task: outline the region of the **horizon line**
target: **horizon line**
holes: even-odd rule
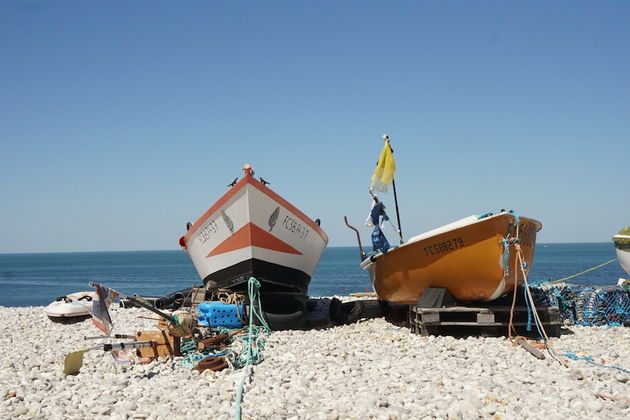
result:
[[[15,252],[0,252],[0,255],[13,255],[36,254],[60,254],[83,253],[118,253],[147,252],[162,252],[181,251],[175,248],[174,248],[172,249],[148,249],[126,250],[89,250],[57,251],[37,251]],[[607,243],[614,244],[612,241],[602,242],[584,241],[586,242],[543,242],[535,244],[538,245],[562,245],[585,244],[603,244]],[[324,249],[335,248],[358,248],[358,245],[341,245],[337,246],[328,246]],[[183,251],[184,255],[187,252]]]

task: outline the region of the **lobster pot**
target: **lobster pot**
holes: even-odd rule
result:
[[[576,321],[576,291],[566,283],[561,283],[549,286],[542,284],[532,285],[531,288],[532,296],[536,305],[544,307],[549,306],[557,306],[560,312],[560,318],[562,322],[566,321],[573,325]]]
[[[607,288],[586,288],[578,293],[576,301],[576,320],[578,324],[589,326],[600,326],[604,325],[615,326],[623,325],[630,322],[630,292],[621,288],[615,287]]]

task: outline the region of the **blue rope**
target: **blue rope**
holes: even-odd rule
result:
[[[507,238],[503,238],[505,239],[502,239],[503,247],[503,260],[504,278],[510,277],[509,276],[509,242]]]
[[[579,357],[574,353],[570,352],[566,352],[562,354],[562,355],[574,360],[578,361],[579,360],[583,360],[600,367],[609,368],[619,370],[625,373],[629,373],[630,375],[630,370],[615,366],[610,366],[598,363],[593,361],[593,358],[590,356],[583,357]]]
[[[526,304],[527,304],[528,312],[528,320],[527,331],[531,331],[531,324],[532,310],[530,306],[530,303],[527,292],[527,288],[524,288]],[[543,334],[537,318],[534,319],[534,324],[540,337],[541,337],[543,341],[549,350],[551,348],[544,334]],[[526,286],[529,287],[529,285]]]
[[[524,296],[527,307],[528,315],[528,317],[526,329],[528,332],[531,331],[532,311],[528,297],[526,288],[523,288]]]

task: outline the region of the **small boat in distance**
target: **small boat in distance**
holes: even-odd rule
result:
[[[78,292],[66,295],[58,298],[44,308],[44,312],[53,322],[65,322],[80,321],[85,319],[91,317],[93,300],[96,296],[96,291],[85,291],[83,292]]]
[[[622,229],[615,235],[614,235],[612,239],[614,243],[619,263],[626,273],[630,276],[630,226]]]
[[[513,290],[514,284],[516,253],[513,245],[505,241],[511,238],[520,238],[520,244],[527,270],[532,266],[537,232],[542,228],[541,223],[533,219],[519,217],[512,212],[502,212],[496,215],[470,216],[414,237],[397,247],[389,249],[386,253],[380,252],[365,259],[361,264],[361,268],[368,270],[375,291],[379,297],[390,302],[404,304],[416,304],[426,288],[446,288],[458,301],[491,301]],[[518,273],[519,284],[523,280],[522,273]]]
[[[179,242],[183,249],[188,254],[207,289],[226,288],[243,291],[247,289],[247,280],[253,276],[261,283],[261,293],[272,292],[293,293],[306,296],[311,277],[328,242],[328,237],[319,225],[319,220],[314,221],[266,186],[267,182],[255,180],[253,168],[245,164],[243,178],[230,184],[231,188],[196,221],[188,226],[188,230]]]

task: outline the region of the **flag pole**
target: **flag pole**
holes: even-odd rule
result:
[[[403,244],[403,239],[401,229],[400,217],[399,212],[399,208],[397,199],[397,195],[396,186],[394,178],[392,178],[392,184],[395,204],[396,212],[398,227],[397,232],[399,237],[400,243],[401,244]],[[390,138],[388,135],[384,135],[383,138],[384,140],[388,145],[393,155],[394,152],[392,147],[391,146],[390,142]]]

